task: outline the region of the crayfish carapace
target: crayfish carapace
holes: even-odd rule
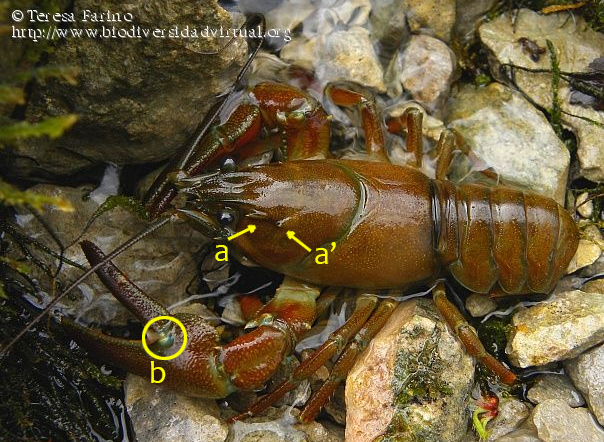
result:
[[[447,299],[441,278],[450,277],[476,293],[548,293],[563,274],[578,245],[578,231],[570,215],[552,199],[523,191],[470,184],[457,186],[445,180],[449,162],[456,145],[456,135],[445,129],[437,146],[436,179],[429,179],[415,168],[390,165],[384,146],[383,128],[372,95],[352,83],[331,83],[324,92],[335,105],[354,110],[362,121],[368,161],[334,160],[329,150],[331,119],[316,100],[303,91],[284,84],[265,82],[255,85],[224,123],[202,132],[193,149],[167,167],[147,196],[147,207],[156,220],[148,231],[158,228],[171,216],[192,221],[210,238],[223,239],[251,223],[258,227],[254,234],[240,237],[230,245],[257,264],[288,276],[273,298],[266,306],[250,300],[243,310],[251,332],[222,345],[216,330],[197,315],[173,314],[185,325],[189,342],[181,356],[161,364],[166,372],[166,384],[186,394],[221,399],[236,390],[260,390],[316,319],[319,305],[326,305],[338,292],[337,286],[359,289],[362,293],[350,318],[282,384],[238,417],[259,413],[331,359],[337,359],[328,380],[306,404],[300,419],[312,421],[351,368],[355,359],[386,321],[398,301],[375,296],[379,289],[404,290],[437,282],[433,292],[435,305],[472,354],[507,383],[514,382],[516,375],[487,353],[471,327]],[[81,244],[93,268],[118,299],[144,323],[170,312],[143,292],[107,260],[120,251],[105,256],[93,243]],[[149,375],[150,360],[140,341],[114,338],[83,328],[64,318],[63,325],[74,339],[99,357],[140,375]],[[169,322],[159,321],[152,325],[146,341],[156,353],[171,354],[183,344],[183,334]],[[406,129],[409,150],[416,152],[417,166],[422,162],[421,113],[413,109],[387,124],[391,130]],[[301,248],[293,246],[285,234],[292,229],[314,249],[335,242],[329,265],[319,265]],[[237,161],[268,153],[281,162],[237,169]],[[189,195],[185,206],[171,209],[171,202],[178,193]]]

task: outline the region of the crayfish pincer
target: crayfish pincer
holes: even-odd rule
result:
[[[354,83],[331,83],[324,92],[335,104],[357,112],[363,124],[367,161],[333,159],[329,149],[330,119],[318,102],[306,93],[288,85],[264,82],[252,87],[244,100],[223,124],[204,134],[184,160],[173,162],[158,179],[147,197],[147,207],[157,218],[151,229],[165,223],[168,215],[193,221],[208,237],[222,240],[253,223],[257,230],[229,242],[229,246],[261,266],[287,276],[272,300],[265,305],[258,302],[243,309],[251,332],[223,344],[214,329],[195,315],[175,315],[185,326],[189,341],[181,355],[163,364],[166,372],[166,384],[184,393],[213,398],[223,397],[236,390],[260,390],[318,317],[320,307],[330,303],[343,287],[358,289],[361,294],[350,317],[287,380],[237,418],[261,412],[331,359],[336,360],[329,378],[306,404],[300,418],[305,421],[313,419],[351,368],[356,357],[388,319],[398,301],[376,296],[379,289],[409,290],[431,285],[437,308],[469,350],[477,358],[505,382],[512,383],[517,376],[486,352],[467,321],[447,299],[442,278],[451,278],[475,293],[522,294],[551,292],[578,247],[578,231],[570,215],[553,200],[531,193],[498,186],[490,187],[474,184],[455,185],[445,179],[451,154],[456,148],[456,137],[446,129],[437,145],[438,156],[435,179],[429,179],[416,168],[390,164],[385,150],[382,124],[372,95]],[[144,323],[170,312],[139,289],[120,272],[95,245],[84,242],[83,247],[92,267],[119,300]],[[141,342],[108,337],[65,320],[63,324],[76,341],[110,362],[147,377],[151,366]],[[158,320],[145,338],[149,346],[159,354],[172,354],[183,342],[182,331]],[[387,126],[405,128],[410,151],[416,152],[416,166],[421,164],[421,113],[412,109]],[[328,265],[318,265],[310,253],[288,240],[287,231],[294,231],[312,250],[333,244]],[[237,161],[268,155],[282,162],[237,168]],[[177,193],[187,195],[186,205],[166,211]]]

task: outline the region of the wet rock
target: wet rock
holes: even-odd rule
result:
[[[577,356],[587,349],[604,341],[604,294],[596,293],[589,293],[576,290],[557,294],[554,299],[516,313],[512,319],[513,329],[507,345],[506,352],[515,366],[525,367],[573,358]]]
[[[547,48],[546,39],[550,40],[555,48],[560,70],[564,72],[585,72],[592,61],[604,55],[604,35],[591,29],[580,16],[574,16],[570,21],[566,13],[542,15],[527,9],[521,9],[513,20],[505,14],[492,21],[481,26],[479,32],[482,42],[493,52],[498,63],[492,69],[493,73],[498,73],[498,64],[508,63],[528,69],[551,69],[550,58],[547,52],[535,62],[523,49],[519,39],[526,38],[543,48]],[[604,136],[604,128],[585,120],[586,119],[602,123],[604,119],[604,112],[599,112],[588,106],[584,107],[577,104],[571,104],[571,89],[567,81],[561,80],[558,95],[562,112],[561,121],[575,132],[578,142],[578,156],[583,176],[594,181],[604,181],[604,146],[601,141]],[[543,109],[552,109],[552,76],[548,73],[535,73],[514,69],[514,83]]]
[[[560,399],[565,401],[570,407],[577,407],[585,404],[584,399],[571,382],[566,375],[545,374],[540,376],[528,392],[527,396],[530,401],[536,404],[541,403],[550,399]]]
[[[454,79],[456,60],[454,54],[445,43],[435,38],[425,35],[418,35],[412,37],[404,51],[401,58],[402,68],[400,80],[404,88],[410,92],[413,98],[419,102],[432,112],[441,107],[447,99],[451,85]]]
[[[489,431],[489,436],[487,440],[489,442],[500,440],[499,438],[510,433],[520,426],[523,421],[530,415],[530,409],[527,404],[517,399],[511,397],[509,398],[502,398],[499,403],[498,414],[495,419],[494,419],[487,424],[487,431]]]
[[[347,415],[346,439],[355,442],[371,441],[383,434],[394,439],[404,436],[405,440],[446,441],[459,441],[465,436],[467,424],[466,406],[473,380],[474,362],[437,313],[431,301],[421,299],[406,301],[398,307],[386,325],[370,343],[349,374],[346,385],[346,397]]]
[[[358,82],[379,92],[385,92],[386,88],[383,79],[383,72],[367,30],[359,26],[343,31],[336,31],[326,35],[323,44],[317,46],[317,62],[315,66],[316,74],[323,85],[331,81],[345,80]]]
[[[600,424],[604,426],[604,345],[599,346],[587,351],[576,358],[565,362],[565,369],[578,389],[582,392],[587,402],[590,409],[596,417]]]
[[[474,317],[480,317],[485,316],[495,310],[496,310],[497,306],[496,302],[491,298],[482,294],[476,293],[472,293],[466,300],[466,308],[470,314]]]
[[[203,52],[217,51],[225,44],[224,38],[66,38],[50,54],[48,66],[73,66],[80,72],[76,86],[52,78],[35,86],[26,110],[26,120],[34,122],[50,116],[74,113],[80,118],[75,126],[59,139],[36,138],[18,143],[15,159],[9,171],[17,176],[41,176],[70,174],[99,163],[138,164],[163,160],[173,154],[187,139],[213,103],[215,95],[223,92],[230,86],[245,58],[246,44],[241,38],[217,55],[199,55]],[[114,22],[110,26],[127,29],[137,26],[150,29],[165,28],[167,32],[177,26],[181,31],[187,26],[197,28],[233,28],[230,15],[214,1],[196,3],[180,0],[167,3],[159,0],[126,3],[116,0],[103,2],[104,10],[133,14],[134,23]],[[72,7],[79,17],[84,9],[98,11],[98,2],[94,0],[77,0]],[[100,29],[100,25],[92,23],[91,27]]]
[[[141,288],[167,307],[188,297],[186,290],[196,273],[196,263],[194,255],[206,241],[199,233],[183,223],[170,223],[151,235],[138,242],[115,259],[116,265],[127,272],[130,278]],[[88,263],[76,241],[103,198],[87,197],[91,189],[38,185],[31,189],[37,193],[61,197],[71,202],[75,210],[70,213],[49,209],[44,213],[44,220],[53,230],[56,236],[65,247],[64,257],[87,267]],[[91,276],[73,291],[73,295],[66,298],[59,305],[65,313],[86,323],[95,323],[121,325],[131,316],[101,283],[96,276]],[[117,207],[99,216],[78,241],[86,239],[93,241],[106,253],[111,251],[145,227],[146,223],[124,207]],[[26,234],[59,253],[58,247],[44,227],[28,212],[21,211],[15,222]],[[39,281],[43,306],[48,302],[48,293],[52,293],[48,276],[32,265],[32,276]],[[63,284],[75,280],[83,271],[63,263],[59,279]],[[57,269],[58,260],[32,247],[33,254],[52,269]],[[12,250],[16,259],[21,253],[15,246]]]
[[[564,400],[556,399],[550,399],[536,406],[527,421],[526,427],[535,429],[538,437],[544,442],[604,442],[604,431],[597,424],[587,409],[583,408],[571,408]]]
[[[446,42],[449,42],[456,17],[456,4],[455,0],[445,0],[441,1],[435,0],[402,0],[402,7],[406,12],[408,24],[412,32],[417,33],[420,31],[434,34],[434,36]]]
[[[570,159],[568,151],[564,145],[557,137],[542,113],[538,111],[520,94],[498,83],[493,83],[483,89],[465,85],[450,101],[450,113],[448,119],[448,126],[459,131],[474,154],[497,172],[503,180],[518,184],[550,197],[563,204],[565,196],[568,170]],[[456,168],[452,178],[465,176],[473,166]]]
[[[572,273],[579,269],[583,268],[592,264],[600,257],[602,251],[599,245],[588,239],[580,239],[578,246],[577,251],[571,260],[567,269],[567,273]]]
[[[127,410],[132,422],[137,439],[143,441],[171,442],[176,440],[184,442],[225,442],[229,431],[228,425],[220,418],[220,411],[215,400],[188,397],[176,393],[170,390],[155,386],[149,382],[149,379],[129,374],[125,382],[125,398]]]

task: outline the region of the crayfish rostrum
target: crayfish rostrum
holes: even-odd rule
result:
[[[222,345],[216,331],[200,317],[190,314],[174,314],[185,326],[189,341],[181,356],[161,363],[166,371],[165,384],[190,395],[220,399],[237,390],[260,390],[318,316],[317,305],[330,301],[342,286],[362,290],[354,311],[344,325],[295,370],[291,378],[266,395],[239,418],[260,412],[328,361],[337,358],[330,377],[305,406],[300,419],[312,420],[350,369],[357,355],[387,320],[398,301],[375,296],[380,289],[407,290],[436,283],[432,293],[438,309],[471,353],[504,381],[512,384],[516,376],[486,352],[472,329],[446,297],[442,278],[451,277],[474,293],[522,294],[551,292],[575,252],[579,233],[570,215],[552,199],[524,191],[473,184],[454,185],[445,179],[450,159],[456,147],[456,135],[445,129],[437,146],[436,179],[430,179],[415,168],[390,164],[385,150],[382,124],[372,95],[354,83],[330,83],[324,92],[334,104],[356,111],[363,125],[367,161],[333,159],[329,149],[331,119],[316,100],[306,93],[286,84],[262,82],[249,89],[247,99],[237,106],[226,121],[203,134],[193,150],[169,165],[151,188],[145,202],[155,220],[149,232],[175,217],[194,222],[208,237],[222,240],[254,223],[256,231],[233,240],[228,246],[260,265],[287,276],[268,305],[246,297],[241,306],[252,331]],[[170,313],[129,281],[125,275],[108,261],[115,253],[107,255],[89,241],[81,244],[91,265],[115,296],[144,323]],[[63,324],[74,339],[99,357],[135,373],[149,376],[150,360],[139,341],[114,338],[83,328],[64,318]],[[146,339],[156,353],[170,355],[184,342],[181,330],[166,320],[153,323]],[[413,108],[400,117],[386,122],[391,131],[406,130],[409,150],[415,152],[417,167],[422,162],[421,113]],[[327,265],[316,264],[314,256],[288,239],[287,231],[294,231],[312,250],[335,243]],[[280,162],[237,168],[238,161],[268,153]],[[188,194],[187,202],[180,208],[171,207],[175,195]]]

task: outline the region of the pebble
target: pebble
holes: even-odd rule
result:
[[[489,436],[486,442],[492,442],[518,428],[530,414],[530,407],[525,403],[513,397],[499,399],[498,415],[491,421],[487,425],[487,431],[489,431]]]
[[[385,92],[386,88],[383,79],[383,71],[378,59],[368,32],[364,27],[354,27],[348,30],[332,32],[325,36],[325,40],[323,44],[317,47],[317,59],[322,61],[315,65],[316,75],[323,86],[329,82],[342,80],[354,81],[374,89],[378,92]]]
[[[589,348],[604,341],[604,294],[596,293],[588,293],[577,290],[557,294],[554,299],[520,311],[513,316],[511,324],[513,328],[507,344],[506,351],[513,365],[520,367],[543,365],[551,362],[574,358]]]
[[[600,424],[604,426],[604,345],[600,345],[585,352],[576,358],[565,362],[565,369],[573,381],[577,388],[584,396],[592,413],[595,415]]]
[[[493,299],[486,295],[477,293],[472,293],[466,300],[466,308],[472,317],[482,317],[496,310],[497,304]]]
[[[400,76],[400,80],[405,90],[409,91],[414,99],[433,113],[436,109],[440,109],[448,97],[451,85],[455,77],[456,58],[451,49],[440,40],[426,35],[416,35],[411,38],[401,57],[402,69]]]
[[[589,197],[589,192],[584,192],[577,197],[575,204],[577,208],[577,212],[584,218],[588,219],[592,217],[594,208],[593,200],[587,201]]]
[[[406,11],[407,19],[410,28],[413,33],[426,32],[431,33],[436,37],[446,42],[450,41],[452,31],[456,18],[456,0],[402,0],[402,9]]]
[[[465,435],[468,417],[466,406],[473,381],[474,362],[435,310],[432,301],[422,299],[403,302],[395,311],[389,321],[379,332],[356,362],[348,377],[346,387],[346,440],[357,442],[372,441],[384,433],[386,438],[445,442],[460,441]]]
[[[537,404],[550,399],[559,399],[564,400],[570,406],[574,408],[585,404],[584,399],[574,386],[568,377],[564,375],[550,374],[545,374],[540,376],[528,392],[527,397],[532,403]]]
[[[600,257],[602,250],[598,244],[588,239],[580,239],[578,245],[577,251],[571,260],[567,269],[567,274],[571,273],[588,266],[594,263]]]
[[[511,182],[550,197],[563,204],[566,192],[566,186],[570,157],[567,149],[557,137],[542,112],[537,110],[519,93],[498,83],[491,83],[488,87],[480,88],[468,85],[463,87],[449,102],[450,112],[447,123],[449,127],[458,130],[474,154],[484,162],[484,166],[493,168],[503,180]],[[453,179],[464,177],[472,168],[464,157],[465,167],[457,167],[452,174]]]
[[[543,442],[604,442],[604,431],[598,426],[593,417],[586,408],[571,408],[564,400],[558,399],[551,399],[538,404],[527,421],[527,427],[532,427],[536,429],[537,435]]]
[[[148,379],[129,374],[125,382],[125,397],[126,405],[137,439],[142,441],[169,442],[177,441],[182,442],[223,442],[227,440],[229,430],[228,426],[220,417],[220,411],[215,400],[187,397],[151,384]]]

